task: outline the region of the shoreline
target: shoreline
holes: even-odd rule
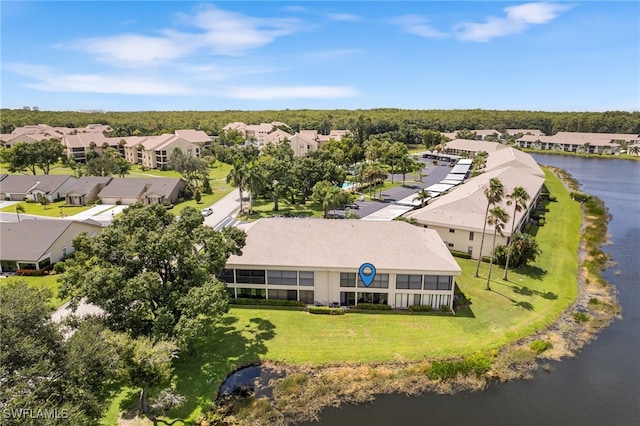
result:
[[[417,395],[429,392],[452,394],[462,391],[480,391],[493,384],[520,379],[530,379],[540,367],[548,371],[551,367],[546,361],[573,357],[614,320],[620,318],[620,309],[614,287],[602,279],[600,272],[610,266],[609,258],[599,249],[607,242],[607,225],[610,218],[602,201],[592,196],[591,198],[602,213],[598,215],[591,214],[582,202],[582,220],[578,258],[577,295],[572,304],[559,315],[557,319],[540,331],[503,346],[487,355],[490,365],[485,371],[468,374],[458,374],[446,379],[430,379],[427,373],[434,363],[460,364],[461,359],[427,359],[420,361],[376,363],[338,363],[324,366],[294,365],[268,361],[261,363],[264,369],[285,377],[270,381],[266,387],[273,392],[273,398],[247,396],[218,399],[207,417],[223,424],[280,424],[284,425],[317,419],[324,408],[374,401],[376,395],[395,393]],[[569,191],[578,191],[579,183],[564,170],[548,167]],[[601,229],[604,224],[604,232],[598,232],[598,240],[589,242],[585,237],[591,231]],[[549,347],[537,352],[532,349],[532,342],[543,342]]]

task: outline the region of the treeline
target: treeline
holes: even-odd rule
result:
[[[1,133],[10,133],[14,128],[29,125],[43,124],[75,128],[97,123],[110,125],[114,130],[111,136],[153,135],[173,132],[178,129],[188,128],[202,130],[211,135],[219,135],[226,124],[237,121],[253,124],[278,121],[286,123],[295,131],[302,129],[314,129],[325,135],[335,129],[347,129],[360,136],[387,135],[398,141],[409,143],[420,142],[415,140],[426,129],[447,132],[464,129],[474,130],[485,129],[495,129],[501,131],[508,128],[529,129],[538,129],[548,135],[563,131],[607,133],[631,133],[640,134],[640,112],[613,111],[609,112],[567,112],[472,110],[408,110],[387,108],[364,110],[305,110],[223,111],[164,111],[88,113],[68,111],[34,111],[1,109]]]

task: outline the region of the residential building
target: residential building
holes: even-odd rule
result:
[[[530,197],[526,208],[514,215],[513,207],[506,204],[507,197],[499,205],[509,214],[510,218],[504,225],[503,236],[497,234],[496,245],[504,245],[508,243],[513,225],[515,230],[521,230],[527,222],[531,210],[536,205],[544,183],[544,177],[534,174],[530,174],[527,167],[518,167],[513,165],[485,172],[452,189],[447,193],[434,199],[425,207],[409,212],[404,217],[410,220],[415,220],[416,224],[436,231],[449,249],[469,253],[474,259],[480,256],[489,256],[492,250],[492,244],[486,241],[492,241],[493,231],[489,225],[485,227],[487,200],[484,191],[493,177],[498,179],[503,183],[505,195],[511,193],[514,187],[521,186],[526,190]],[[479,252],[484,228],[486,235],[482,253]]]
[[[102,226],[96,222],[89,220],[81,222],[77,221],[57,219],[46,219],[39,218],[24,220],[17,222],[0,222],[0,273],[14,272],[19,269],[32,269],[39,270],[63,259],[74,251],[72,240],[82,232],[92,235],[101,232]]]
[[[242,225],[248,236],[241,255],[231,255],[219,279],[226,281],[231,297],[299,300],[307,303],[338,304],[345,306],[355,306],[360,303],[388,304],[396,308],[406,308],[412,305],[430,305],[437,309],[444,305],[452,309],[456,277],[462,271],[436,232],[429,229],[422,229],[400,221],[379,222],[350,220],[298,219],[270,218]],[[366,262],[376,267],[375,276],[368,286],[359,277],[359,269]]]
[[[544,178],[545,176],[544,172],[532,156],[517,149],[510,147],[505,147],[507,148],[497,150],[489,154],[486,160],[484,171],[490,171],[506,167],[515,167],[521,170],[525,173]]]
[[[522,148],[529,148],[547,150],[554,150],[566,152],[579,152],[601,154],[615,154],[619,153],[621,149],[621,145],[625,143],[630,146],[640,143],[640,137],[635,134],[592,133],[577,132],[560,132],[551,136],[538,135],[540,136],[529,135],[525,135],[516,140],[516,145]]]
[[[93,202],[98,199],[98,194],[112,179],[112,177],[99,177],[89,176],[78,178],[77,180],[67,191],[65,198],[67,205],[80,205],[84,206]]]
[[[176,202],[185,187],[185,182],[179,178],[114,178],[97,194],[103,204],[121,204],[128,205],[137,203],[148,204],[161,204],[168,205]]]
[[[445,143],[444,148],[444,152],[448,154],[470,157],[474,156],[479,152],[485,152],[490,153],[507,147],[497,142],[493,142],[478,140],[455,139]]]
[[[72,176],[62,175],[8,175],[0,181],[0,199],[4,200],[19,201],[30,199],[34,201],[38,201],[41,195],[45,196],[49,202],[53,202],[66,196],[67,191],[75,184],[76,178]]]

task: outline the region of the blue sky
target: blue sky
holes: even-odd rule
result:
[[[113,111],[169,110],[354,109],[380,108],[433,109],[471,108],[570,111],[640,110],[640,2],[493,2],[363,1],[207,2],[131,1],[113,2],[1,1],[1,107],[37,106],[42,110],[74,110],[97,109]]]

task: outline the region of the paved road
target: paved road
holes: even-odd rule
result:
[[[204,224],[212,227],[216,230],[219,230],[227,226],[233,226],[240,222],[234,218],[239,211],[240,205],[239,193],[235,188],[234,190],[210,206],[209,207],[213,209],[213,213],[210,215],[205,217]]]

